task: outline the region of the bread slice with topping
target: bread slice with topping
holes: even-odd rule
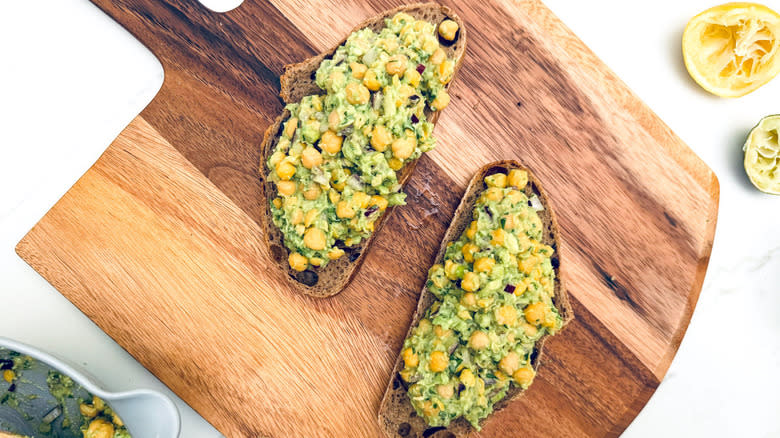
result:
[[[266,163],[273,152],[284,127],[284,122],[290,118],[290,113],[286,108],[282,113],[266,131],[261,147],[260,173],[263,177],[263,212],[261,216],[261,224],[269,246],[272,258],[301,292],[314,297],[327,297],[338,293],[345,288],[359,268],[371,243],[389,214],[392,207],[376,220],[373,233],[356,245],[344,248],[345,256],[332,260],[323,267],[310,266],[302,271],[295,271],[287,261],[291,251],[285,246],[283,233],[273,222],[270,201],[278,195],[276,185],[268,178],[271,172]],[[441,47],[449,58],[454,61],[453,79],[459,69],[466,49],[466,30],[462,21],[450,8],[434,3],[405,5],[382,13],[358,25],[352,32],[362,29],[368,28],[378,32],[385,26],[385,20],[400,12],[411,15],[415,19],[428,21],[436,26],[445,20],[451,20],[458,24],[457,32],[451,41],[437,35]],[[298,102],[305,96],[324,93],[315,82],[315,74],[323,60],[330,58],[339,46],[347,42],[345,37],[334,49],[296,64],[286,66],[283,74],[280,79],[281,85],[280,95],[286,104]],[[407,162],[397,173],[398,182],[403,185],[414,170],[417,160]],[[429,122],[435,123],[441,111],[431,111],[427,106],[424,114]],[[445,85],[445,91],[452,82]]]
[[[479,197],[486,189],[485,177],[499,173],[507,174],[513,169],[527,170],[528,182],[523,191],[530,200],[535,194],[544,209],[537,212],[542,224],[543,233],[541,243],[554,249],[551,261],[555,277],[552,302],[561,318],[561,327],[565,326],[573,317],[563,281],[560,275],[559,231],[555,215],[545,192],[539,182],[532,173],[515,161],[500,161],[486,165],[478,171],[469,184],[462,200],[455,212],[453,220],[444,237],[435,261],[436,265],[442,263],[449,244],[458,240],[471,223],[474,208]],[[408,394],[409,384],[401,377],[405,362],[400,353],[380,406],[378,418],[381,427],[389,437],[462,437],[474,430],[464,417],[453,419],[447,427],[432,427],[421,417],[417,414],[410,401]],[[436,296],[426,286],[421,293],[416,311],[406,338],[410,337],[433,303],[437,301]],[[504,398],[495,404],[494,412],[507,406],[510,402],[523,394],[524,390],[518,385],[512,384]],[[545,334],[535,342],[530,364],[535,372],[539,367],[544,344],[549,335]],[[480,420],[480,425],[490,418]]]

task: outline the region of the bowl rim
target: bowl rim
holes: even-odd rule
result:
[[[180,414],[174,402],[166,395],[158,391],[149,389],[137,389],[125,391],[114,392],[106,390],[96,383],[94,378],[88,376],[82,371],[63,360],[35,347],[0,335],[0,346],[29,356],[48,365],[61,373],[70,377],[90,393],[108,402],[146,396],[156,397],[162,402],[166,409],[168,418],[173,424],[174,435],[160,438],[176,438],[180,436],[181,422]]]

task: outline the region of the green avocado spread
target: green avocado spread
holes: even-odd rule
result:
[[[551,261],[554,249],[542,243],[543,224],[536,210],[542,208],[538,199],[529,199],[522,190],[527,185],[527,172],[514,168],[506,174],[494,174],[485,178],[486,188],[477,199],[473,212],[473,221],[457,240],[448,244],[442,264],[436,264],[430,269],[426,287],[437,298],[404,342],[402,353],[404,368],[399,374],[408,384],[408,396],[417,413],[431,426],[446,426],[457,417],[463,417],[479,430],[479,421],[488,416],[497,402],[504,398],[511,387],[528,388],[536,374],[531,361],[535,343],[546,334],[555,334],[562,326],[563,320],[553,303],[555,274]]]
[[[46,375],[46,388],[53,398],[52,411],[58,406],[60,410],[58,415],[37,425],[39,436],[75,436],[77,424],[71,424],[71,418],[80,418],[80,432],[83,438],[131,438],[130,434],[119,416],[99,397],[89,394],[69,377],[51,368]],[[22,394],[31,391],[30,386],[42,390],[34,383],[24,378],[25,373],[35,365],[35,360],[27,356],[0,347],[0,375],[4,381],[10,385],[6,391],[0,398],[0,404],[17,410],[29,423],[33,418],[20,400],[38,398],[33,394]],[[80,415],[70,416],[68,407],[68,399],[77,402]],[[52,427],[53,421],[61,417],[61,430]],[[90,400],[76,398],[76,392],[87,394]],[[67,433],[73,425],[72,434]]]
[[[285,246],[290,250],[288,261],[293,270],[302,271],[311,266],[322,266],[344,255],[344,249],[357,245],[374,231],[374,225],[388,206],[405,204],[405,197],[396,172],[434,147],[433,124],[427,119],[425,111],[441,111],[451,100],[445,89],[454,74],[455,64],[440,46],[439,39],[453,41],[458,30],[455,21],[445,20],[437,26],[404,13],[400,13],[385,21],[385,27],[378,32],[366,28],[353,32],[329,59],[323,60],[316,72],[316,83],[325,94],[305,96],[300,102],[287,105],[290,117],[284,122],[273,153],[268,157],[269,180],[275,184],[278,197],[270,200],[273,223],[283,232]]]

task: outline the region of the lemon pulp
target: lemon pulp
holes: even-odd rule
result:
[[[686,27],[683,37],[683,54],[686,67],[693,79],[709,92],[722,97],[738,97],[750,93],[766,83],[780,72],[780,15],[765,6],[753,3],[727,3],[707,10],[692,18]]]
[[[753,185],[763,192],[774,194],[780,194],[780,143],[778,138],[780,131],[780,115],[771,115],[763,118],[756,127],[752,129],[744,146],[744,168]]]

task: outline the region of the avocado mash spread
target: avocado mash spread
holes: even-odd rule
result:
[[[536,375],[530,361],[536,341],[546,334],[553,334],[562,327],[563,321],[553,303],[555,275],[551,262],[553,248],[542,243],[543,225],[534,207],[539,200],[529,200],[522,190],[527,185],[527,172],[514,168],[508,174],[493,174],[484,179],[487,186],[477,200],[473,212],[473,221],[458,239],[447,246],[443,264],[436,264],[430,269],[426,287],[437,298],[404,342],[402,353],[404,364],[401,376],[409,384],[408,395],[417,413],[431,426],[447,426],[454,418],[463,417],[479,430],[479,421],[491,413],[495,404],[505,397],[511,386],[518,385],[525,390]]]
[[[81,429],[84,438],[131,438],[131,435],[118,415],[100,398],[96,396],[92,396],[91,404],[83,400],[78,407],[83,418]]]
[[[56,436],[71,437],[79,433],[76,429],[80,425],[80,432],[83,438],[131,438],[130,434],[117,414],[99,397],[91,395],[69,377],[51,368],[46,374],[45,389],[37,382],[23,378],[27,372],[33,372],[33,366],[47,366],[36,362],[33,358],[0,347],[0,374],[3,380],[11,385],[0,398],[0,404],[17,410],[29,424],[33,419],[34,410],[23,400],[34,400],[39,396],[29,393],[35,390],[47,390],[53,398],[50,406],[51,410],[37,426],[37,436]],[[78,402],[79,414],[71,415],[68,406],[75,402]],[[58,428],[53,428],[54,420],[62,418]],[[83,400],[80,395],[85,395],[92,400]],[[81,419],[74,424],[70,421]]]
[[[406,203],[396,172],[434,147],[433,124],[427,120],[425,110],[438,111],[446,107],[450,99],[445,89],[454,74],[455,63],[439,45],[436,26],[402,12],[385,21],[385,27],[378,33],[368,28],[353,32],[329,59],[323,60],[316,73],[316,83],[326,94],[305,96],[299,103],[286,105],[291,114],[284,124],[274,152],[268,159],[269,179],[276,184],[278,197],[270,201],[273,222],[281,230],[290,253],[288,261],[293,270],[304,271],[309,265],[322,266],[342,256],[345,248],[357,245],[374,231],[374,225],[387,207]],[[439,35],[446,40],[454,40],[458,26],[453,20],[446,20],[437,26]]]

